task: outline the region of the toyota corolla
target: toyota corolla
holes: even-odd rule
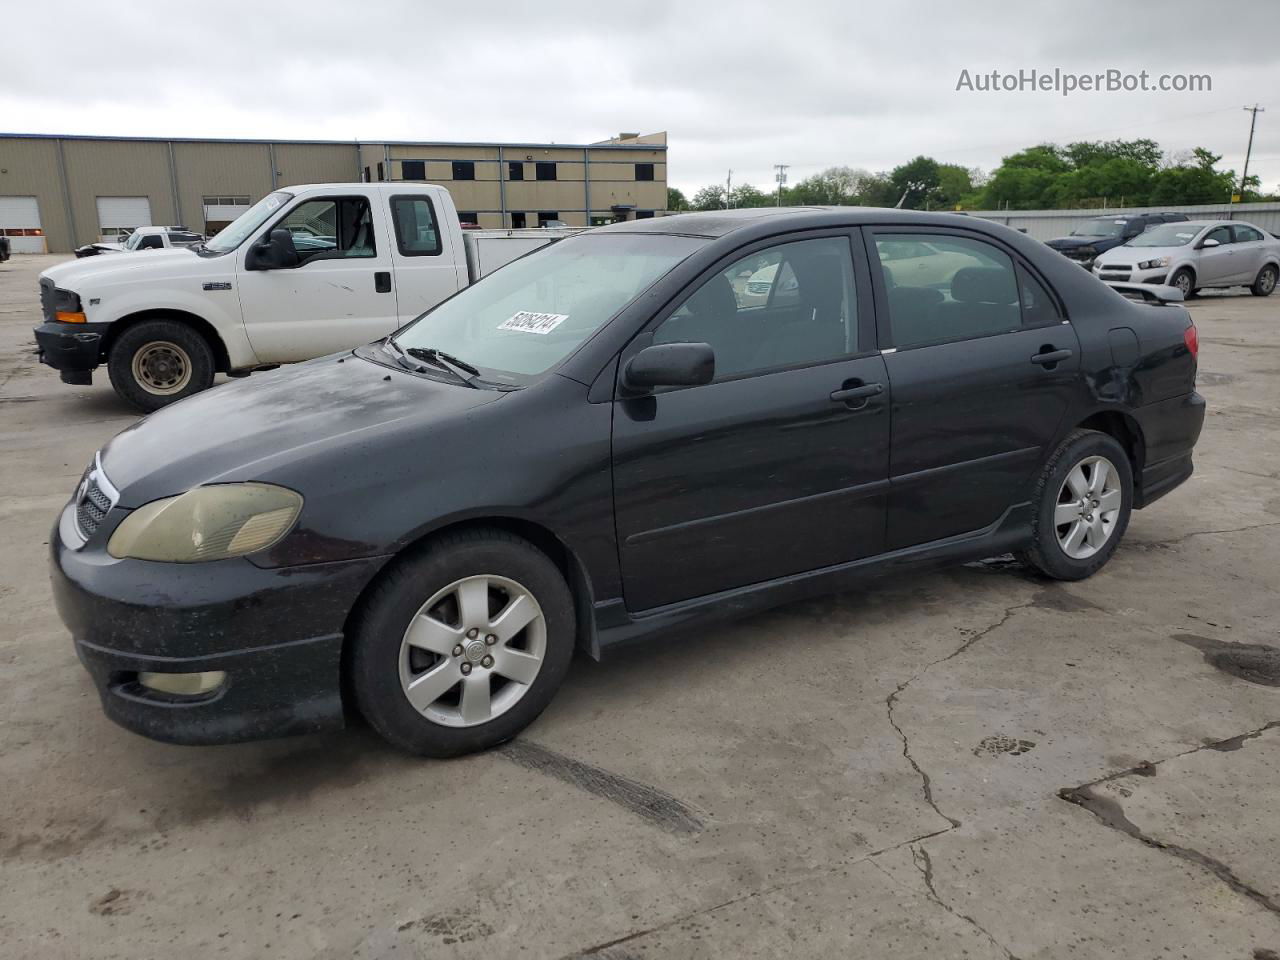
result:
[[[109,716],[126,727],[164,741],[210,743],[333,729],[357,713],[401,749],[443,757],[512,738],[550,703],[576,649],[598,658],[619,646],[821,592],[850,589],[872,577],[1014,551],[1049,576],[1072,581],[1095,574],[1115,552],[1131,516],[1187,479],[1205,410],[1195,389],[1197,332],[1180,304],[1134,304],[1050,249],[1006,227],[955,215],[852,208],[730,211],[615,224],[541,248],[446,301],[386,340],[212,390],[157,412],[117,436],[95,456],[51,536],[55,599]],[[940,262],[915,274],[885,269],[885,259],[905,243]],[[789,281],[750,297],[733,280],[769,267]]]

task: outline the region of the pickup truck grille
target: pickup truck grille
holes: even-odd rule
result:
[[[103,486],[104,477],[100,477],[100,466],[95,463],[77,496],[75,508],[76,524],[79,532],[86,540],[96,532],[114,504],[113,496]]]
[[[44,320],[51,322],[55,320],[55,286],[52,280],[41,278],[39,282],[41,310]]]

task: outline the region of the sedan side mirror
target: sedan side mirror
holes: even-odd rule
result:
[[[286,229],[278,228],[271,231],[270,235],[260,240],[251,247],[247,253],[245,267],[249,270],[289,269],[298,266],[300,259],[294,244],[292,234]]]
[[[1202,241],[1200,245],[1201,248],[1208,248],[1217,247],[1220,245],[1220,241],[1212,238],[1209,238]]]
[[[709,383],[715,376],[715,360],[713,348],[707,343],[682,343],[652,345],[640,351],[628,362],[624,371],[623,382],[627,387],[638,390],[645,390],[662,386],[691,386]]]

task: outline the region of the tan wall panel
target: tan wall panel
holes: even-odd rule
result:
[[[275,144],[276,165],[279,175],[278,184],[354,182],[361,180],[357,165],[357,151],[355,145],[305,144]]]
[[[425,164],[426,181],[434,183],[447,183],[453,181],[453,172],[452,161],[430,161]],[[474,169],[476,181],[488,181],[496,183],[499,178],[500,165],[496,162],[482,161],[476,161]],[[402,166],[398,163],[394,163],[394,172],[396,179],[403,179]]]
[[[508,210],[522,210],[534,212],[541,210],[582,210],[585,206],[584,187],[581,181],[524,181],[508,183],[506,189]],[[597,205],[593,192],[592,205]]]
[[[635,181],[635,162],[603,162],[593,161],[590,165],[590,174],[592,181]],[[665,164],[654,163],[654,180],[641,182],[652,182],[665,184],[666,178]]]
[[[35,196],[46,241],[46,249],[50,252],[69,252],[73,247],[71,229],[63,196],[57,156],[57,141],[50,139],[6,138],[0,141],[0,196]]]
[[[501,199],[499,185],[495,182],[467,181],[446,181],[441,183],[449,192],[457,209],[462,210],[476,211],[501,209]]]
[[[613,205],[630,205],[640,209],[664,210],[666,206],[666,187],[658,183],[639,182],[625,183],[593,183],[591,191],[591,203],[593,210],[609,208]]]
[[[246,196],[252,204],[272,190],[269,147],[265,144],[237,143],[194,143],[174,142],[173,147],[182,210],[180,221],[192,229],[204,232],[203,197],[216,196]]]
[[[100,236],[96,201],[99,196],[124,197],[149,197],[152,222],[160,225],[178,222],[169,173],[168,145],[163,142],[128,141],[66,140],[64,150],[77,234],[75,245],[93,242]]]
[[[484,146],[421,144],[390,144],[390,150],[392,159],[487,160],[497,161],[499,148],[495,146]]]
[[[589,159],[593,164],[597,162],[619,162],[623,163],[646,162],[665,163],[666,150],[608,150],[596,149],[589,151]]]

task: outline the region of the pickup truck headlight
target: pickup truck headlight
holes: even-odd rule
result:
[[[1137,265],[1138,269],[1142,270],[1168,266],[1170,261],[1167,256],[1141,261]]]
[[[1089,259],[1097,256],[1097,251],[1095,247],[1091,246],[1081,246],[1074,251],[1082,259]]]
[[[83,323],[87,321],[84,313],[80,297],[75,293],[69,290],[58,288],[54,292],[54,316],[57,321],[64,322],[74,322]]]
[[[288,532],[301,511],[303,499],[299,494],[286,488],[264,483],[230,483],[196,487],[181,495],[151,502],[130,513],[115,530],[108,544],[108,554],[118,559],[128,558],[179,563],[207,562],[251,553],[274,545]]]

